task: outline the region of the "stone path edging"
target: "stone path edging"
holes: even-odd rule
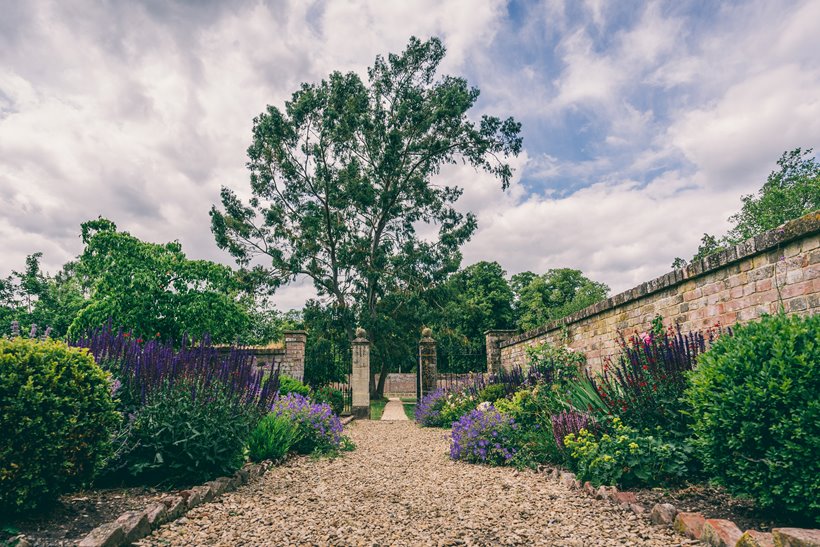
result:
[[[176,519],[195,507],[211,501],[226,492],[231,491],[265,474],[273,464],[270,460],[259,463],[248,463],[230,477],[221,477],[198,486],[170,494],[151,504],[141,511],[128,511],[120,515],[116,520],[106,523],[94,529],[79,542],[78,547],[117,547],[130,544],[148,535],[162,524]]]
[[[581,484],[574,474],[554,467],[543,471],[567,488],[573,490],[579,490],[594,498],[611,502],[631,511],[640,517],[649,519],[652,524],[671,527],[677,532],[691,540],[699,541],[713,547],[820,547],[820,529],[775,528],[770,532],[762,532],[754,530],[743,532],[731,521],[724,519],[706,519],[703,514],[696,512],[679,512],[674,505],[668,503],[656,504],[648,513],[645,507],[638,503],[634,492],[619,491],[615,486],[601,486],[596,489],[588,480]]]
[[[231,477],[221,477],[198,486],[167,495],[158,502],[151,503],[143,511],[128,511],[122,514],[115,520],[101,525],[94,529],[79,543],[77,547],[117,547],[130,544],[150,534],[161,525],[179,518],[195,507],[213,500],[221,495],[264,475],[269,468],[273,466],[273,462],[267,460],[260,463],[247,463]],[[342,427],[354,421],[353,415],[341,418]]]

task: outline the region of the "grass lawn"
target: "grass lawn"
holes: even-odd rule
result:
[[[380,400],[371,400],[370,409],[371,416],[371,420],[380,420],[386,405],[389,400],[385,398]]]
[[[404,411],[409,420],[414,421],[414,415],[416,404],[416,397],[410,398],[401,398],[402,403]]]

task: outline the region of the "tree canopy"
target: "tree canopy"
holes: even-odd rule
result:
[[[783,153],[777,163],[779,170],[772,171],[756,195],[744,195],[741,199],[742,209],[728,219],[734,226],[721,238],[705,233],[697,252],[693,257],[692,261],[698,260],[764,232],[771,230],[788,221],[820,209],[820,164],[813,155],[813,149],[804,150],[798,148]],[[680,268],[688,263],[680,258],[675,258],[672,268]]]
[[[460,213],[453,207],[463,190],[434,178],[446,164],[464,162],[499,177],[502,189],[508,187],[513,171],[505,159],[521,151],[520,124],[513,120],[483,115],[477,123],[467,116],[480,94],[462,78],[436,75],[446,50],[440,40],[411,38],[403,53],[377,57],[364,82],[358,74],[335,72],[317,84],[303,84],[281,108],[270,106],[255,119],[248,153],[252,198],[246,203],[227,187],[222,189],[222,209],[211,209],[212,231],[219,246],[230,251],[243,266],[262,254],[266,259],[271,283],[278,286],[304,275],[312,280],[320,296],[342,310],[349,309],[376,341],[385,333],[379,303],[388,294],[419,293],[458,269],[461,258],[459,248],[477,229],[474,215]],[[421,236],[417,231],[424,225],[436,226],[438,233]],[[352,338],[355,324],[346,325],[348,336]]]
[[[510,281],[516,296],[515,307],[518,327],[524,330],[532,329],[580,310],[607,297],[610,288],[605,284],[593,281],[584,276],[580,270],[565,268],[549,270],[540,276],[529,271],[514,275]]]

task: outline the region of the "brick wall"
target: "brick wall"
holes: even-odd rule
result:
[[[555,322],[519,335],[510,335],[496,341],[502,367],[526,364],[525,347],[545,342],[567,346],[585,353],[592,368],[600,368],[603,358],[617,352],[617,331],[628,333],[646,330],[656,313],[662,315],[666,324],[678,324],[684,332],[705,329],[718,323],[727,326],[756,319],[765,313],[775,313],[783,306],[787,313],[812,314],[820,312],[820,210],[722,252],[640,285]]]
[[[413,397],[416,395],[416,373],[388,373],[385,381],[384,396],[402,397],[400,396]],[[380,375],[376,373],[374,382],[378,383]]]

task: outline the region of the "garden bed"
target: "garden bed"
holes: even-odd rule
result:
[[[51,509],[22,517],[10,522],[3,522],[0,531],[0,544],[22,533],[31,546],[66,546],[75,545],[97,526],[115,519],[124,512],[134,510],[141,510],[151,503],[157,501],[169,493],[159,490],[140,487],[136,488],[119,488],[82,491],[62,496]]]
[[[721,487],[709,485],[691,485],[684,488],[660,488],[633,490],[639,503],[649,510],[657,503],[669,503],[675,506],[678,511],[702,513],[707,519],[724,519],[732,521],[742,530],[752,529],[762,531],[770,531],[773,527],[796,526],[804,526],[808,523],[794,522],[786,517],[767,514],[756,508],[754,502],[750,500],[733,497]]]

